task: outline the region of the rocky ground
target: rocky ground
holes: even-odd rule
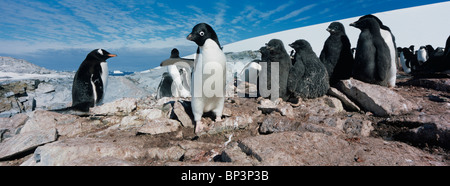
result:
[[[258,98],[226,98],[223,122],[213,122],[210,116],[205,115],[203,122],[208,124],[210,130],[206,133],[195,135],[193,125],[189,99],[167,98],[156,100],[151,96],[143,98],[125,98],[93,108],[89,114],[74,115],[57,113],[41,110],[18,114],[10,118],[0,118],[0,165],[200,165],[348,165],[352,166],[367,165],[427,165],[446,166],[450,165],[449,151],[450,147],[450,79],[431,79],[413,80],[404,77],[393,90],[352,80],[343,81],[334,89],[330,90],[329,95],[317,99],[301,100],[295,104]]]

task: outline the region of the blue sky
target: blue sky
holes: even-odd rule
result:
[[[193,42],[187,41],[186,37],[197,23],[205,22],[211,25],[217,32],[222,45],[253,37],[294,28],[374,13],[440,2],[445,2],[438,0],[323,0],[322,1],[268,0],[255,1],[251,0],[228,1],[224,0],[209,1],[197,0],[172,0],[168,1],[140,0],[65,0],[58,1],[48,0],[35,1],[31,0],[0,0],[0,56],[9,56],[26,60],[49,69],[75,71],[90,51],[97,48],[103,48],[119,56],[109,60],[110,70],[140,71],[156,67],[160,62],[168,57],[172,48],[178,48],[182,56],[191,54],[195,52],[196,46]]]

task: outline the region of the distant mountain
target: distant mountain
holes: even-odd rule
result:
[[[31,74],[49,74],[55,72],[50,70],[40,67],[25,60],[21,59],[17,59],[10,57],[0,57],[0,72],[10,72],[14,73]]]

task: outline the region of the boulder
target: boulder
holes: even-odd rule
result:
[[[32,132],[22,133],[6,140],[0,144],[0,160],[10,158],[14,156],[31,150],[41,145],[55,141],[57,138],[57,132],[55,128],[52,129],[35,131]]]
[[[360,108],[348,98],[347,97],[347,96],[333,87],[330,87],[327,94],[334,97],[339,99],[342,103],[344,107],[347,111],[353,111],[357,112],[360,111]]]
[[[102,139],[86,138],[70,138],[72,139],[63,140],[48,144],[37,148],[32,156],[21,165],[28,166],[66,166],[82,164],[88,160],[111,158],[117,162],[117,159],[122,160],[131,160],[139,158],[144,158],[147,154],[147,149],[143,148],[143,144],[139,142],[134,141],[122,140],[114,141]],[[97,162],[92,162],[88,165],[96,165]],[[104,162],[100,164],[109,164]]]
[[[398,115],[411,112],[412,111],[418,109],[418,105],[415,104],[405,99],[400,95],[395,92],[389,88],[377,85],[365,83],[358,80],[352,79],[347,80],[342,80],[336,85],[338,89],[351,99],[357,103],[360,107],[366,111],[369,111],[375,114],[375,115],[384,117],[392,115]]]
[[[100,126],[96,126],[101,122],[98,120],[91,120],[87,118],[83,118],[78,116],[65,114],[61,114],[53,112],[46,111],[40,110],[29,113],[28,112],[29,118],[23,127],[20,132],[23,133],[49,129],[56,128],[58,132],[58,135],[63,136],[70,137],[74,137],[82,133],[85,133],[96,129]]]
[[[5,139],[13,136],[17,134],[18,132],[19,127],[25,124],[25,123],[28,119],[28,116],[25,114],[18,114],[10,118],[0,118],[0,142],[1,142]]]
[[[177,118],[181,123],[184,127],[190,128],[194,128],[193,121],[193,120],[191,117],[186,111],[185,107],[178,101],[176,101],[173,106],[173,111]]]

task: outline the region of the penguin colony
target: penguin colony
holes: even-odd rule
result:
[[[396,47],[395,38],[390,29],[375,16],[367,14],[349,25],[361,31],[356,48],[352,48],[345,31],[344,25],[338,22],[331,23],[327,29],[330,35],[326,40],[319,57],[314,53],[308,41],[300,39],[289,45],[292,49],[290,55],[285,48],[282,41],[278,39],[273,39],[260,49],[262,59],[251,62],[242,70],[241,75],[245,72],[248,77],[250,70],[256,71],[258,92],[258,97],[276,99],[280,98],[286,101],[299,98],[308,99],[320,97],[326,94],[330,86],[334,86],[338,82],[352,77],[365,82],[394,88],[398,69],[414,75],[441,72],[448,73],[450,69],[450,36],[448,37],[445,48],[434,48],[430,45],[421,46],[419,50],[414,51],[414,45],[407,48]],[[201,120],[204,113],[211,112],[215,115],[215,122],[221,121],[225,98],[226,70],[226,58],[219,41],[217,34],[211,26],[205,23],[200,23],[195,26],[186,38],[198,45],[195,60],[180,58],[179,52],[176,48],[172,50],[170,58],[162,62],[160,66],[167,68],[158,87],[157,98],[168,97],[192,97],[191,105],[196,127],[194,131],[198,134],[208,129]],[[72,93],[72,105],[69,109],[87,112],[89,108],[101,104],[107,86],[108,72],[107,59],[116,56],[102,49],[96,49],[89,53],[78,69],[74,78]]]

